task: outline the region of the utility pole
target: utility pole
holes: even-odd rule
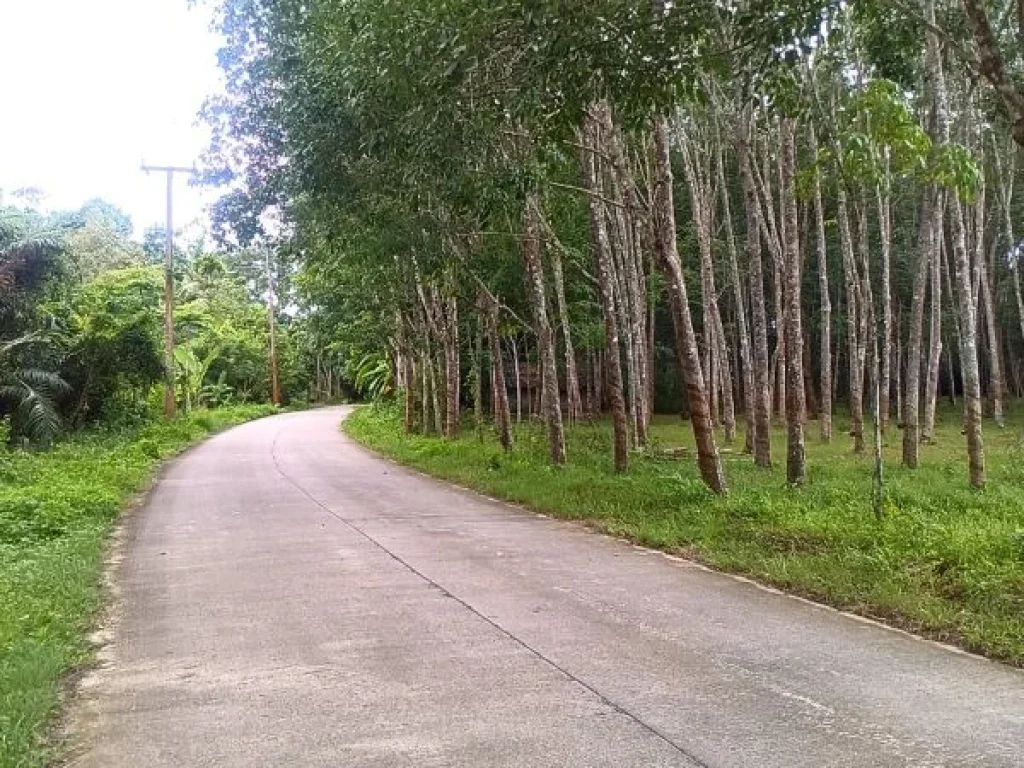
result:
[[[164,353],[165,375],[164,412],[167,418],[174,417],[176,408],[174,373],[174,325],[173,320],[174,298],[173,269],[173,181],[175,173],[195,174],[195,169],[191,167],[161,166],[150,166],[143,164],[141,169],[148,174],[152,172],[162,172],[166,174],[166,220],[164,270]]]
[[[265,246],[265,264],[268,288],[267,297],[267,303],[269,334],[269,363],[271,386],[271,403],[276,406],[280,405],[281,397],[279,382],[276,340],[276,323],[274,280],[271,265],[271,250],[270,246]]]

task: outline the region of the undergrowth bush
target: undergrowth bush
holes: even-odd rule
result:
[[[103,543],[108,529],[128,499],[145,487],[160,459],[170,457],[194,441],[218,429],[272,413],[272,406],[250,405],[194,413],[170,422],[147,423],[134,429],[99,429],[74,436],[44,453],[0,449],[0,768],[28,768],[45,765],[50,757],[43,731],[55,708],[61,677],[70,669],[88,660],[89,650],[85,637],[99,602]]]

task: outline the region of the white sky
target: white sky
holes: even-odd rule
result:
[[[151,224],[164,222],[164,177],[140,172],[141,160],[158,165],[192,166],[207,143],[207,131],[197,125],[197,114],[206,96],[222,87],[215,57],[220,38],[209,29],[209,5],[192,6],[185,0],[0,0],[0,92],[4,114],[0,118],[0,186],[6,197],[17,188],[33,186],[43,189],[45,209],[75,208],[90,197],[103,197],[130,213],[138,236]],[[175,230],[203,216],[204,207],[217,197],[215,192],[191,188],[180,175],[175,189]]]

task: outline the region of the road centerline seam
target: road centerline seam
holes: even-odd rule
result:
[[[283,430],[279,430],[272,441],[270,453],[275,469],[280,476],[318,508],[356,533],[403,567],[509,639],[553,669],[588,692],[602,703],[671,747],[698,768],[712,768],[708,764],[654,726],[646,722],[624,706],[619,704],[597,689],[486,615],[402,558],[353,522],[333,510],[284,471],[280,464],[276,449]]]

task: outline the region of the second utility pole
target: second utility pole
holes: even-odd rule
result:
[[[268,294],[267,303],[269,334],[269,366],[271,385],[271,403],[276,406],[280,405],[281,397],[279,380],[276,335],[276,312],[275,307],[276,299],[274,291],[274,281],[271,260],[271,250],[269,246],[264,246],[266,272],[268,284]]]
[[[175,368],[174,353],[174,323],[173,318],[174,300],[173,267],[173,179],[175,173],[196,173],[194,168],[167,166],[151,166],[143,165],[141,169],[147,173],[153,171],[166,173],[166,217],[164,271],[164,350],[165,376],[164,413],[168,419],[175,415],[176,405],[174,372]]]

